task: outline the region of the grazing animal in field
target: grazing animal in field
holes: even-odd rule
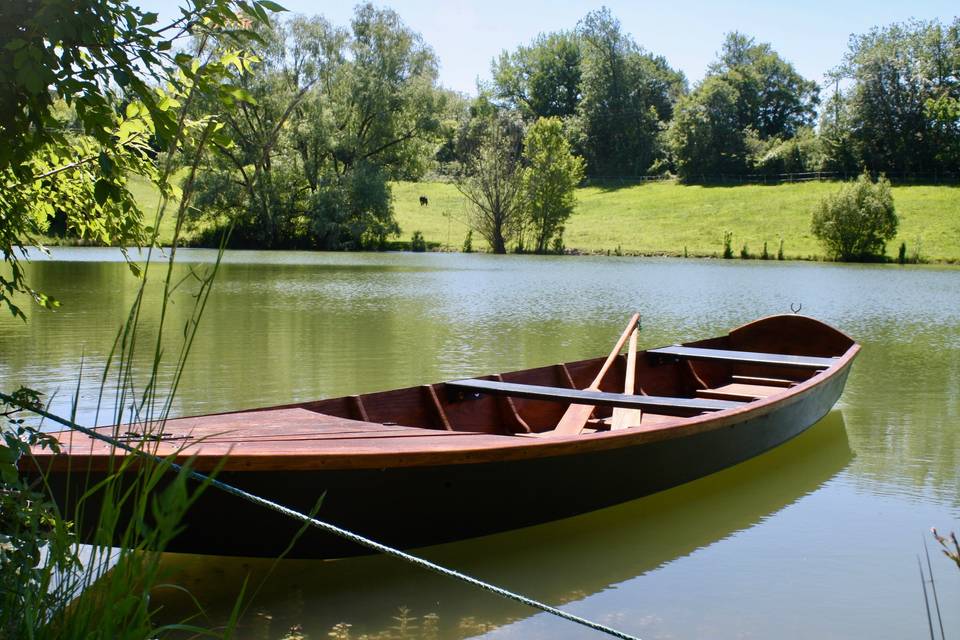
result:
[[[419,198],[419,202],[420,206],[427,206],[428,204],[428,198],[425,196],[421,195]]]

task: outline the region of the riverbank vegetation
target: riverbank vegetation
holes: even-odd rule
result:
[[[226,68],[248,68],[256,59],[244,46],[257,38],[251,27],[269,24],[268,12],[280,7],[270,0],[191,2],[170,25],[157,25],[158,16],[118,0],[90,0],[68,4],[44,1],[6,5],[0,12],[4,38],[0,50],[0,130],[6,142],[0,156],[0,244],[6,267],[0,277],[0,305],[25,322],[28,316],[18,304],[23,296],[51,309],[58,303],[33,286],[19,262],[42,234],[57,233],[99,243],[155,245],[160,224],[168,217],[173,228],[166,272],[147,261],[128,263],[141,283],[104,365],[96,413],[114,427],[112,445],[148,451],[166,420],[219,264],[192,270],[190,283],[173,281],[174,258],[196,178],[198,161],[208,147],[228,147],[221,121],[196,107],[201,103],[217,104],[221,113],[252,97],[227,81]],[[3,389],[0,416],[0,638],[155,638],[170,630],[211,636],[208,630],[186,624],[163,627],[156,623],[149,595],[163,580],[158,558],[168,542],[179,533],[182,516],[203,487],[187,486],[187,475],[158,460],[131,455],[111,461],[109,470],[82,485],[64,488],[70,502],[54,502],[47,472],[31,455],[31,446],[57,446],[38,426],[37,415],[44,413],[38,393]],[[147,284],[161,288],[159,319],[148,332],[141,322]],[[175,294],[187,310],[185,324],[172,330],[164,322]]]
[[[758,258],[765,242],[774,256],[782,238],[786,259],[825,260],[829,257],[811,232],[811,215],[821,199],[837,191],[842,183],[831,181],[768,185],[715,186],[703,185],[682,185],[672,180],[616,188],[584,187],[575,190],[575,212],[565,224],[564,240],[567,251],[581,253],[621,253],[625,255],[663,255],[721,257],[724,231],[731,231],[737,252],[745,243]],[[893,185],[891,190],[900,222],[896,237],[887,244],[886,256],[893,260],[901,243],[905,243],[910,257],[916,249],[924,262],[959,262],[960,254],[960,187],[921,185]],[[392,184],[397,221],[406,234],[419,229],[429,243],[450,249],[460,248],[469,227],[466,203],[452,184],[441,182],[402,182]],[[429,207],[418,206],[418,196],[427,195]]]
[[[872,29],[851,39],[849,49],[821,85],[803,76],[775,48],[742,32],[727,33],[704,79],[692,86],[665,58],[645,49],[607,9],[592,11],[566,30],[541,35],[492,61],[490,77],[472,97],[448,91],[437,83],[440,62],[413,27],[391,10],[359,5],[349,26],[337,26],[320,17],[293,17],[255,28],[257,64],[233,65],[227,69],[236,105],[210,99],[194,108],[217,115],[231,144],[209,144],[196,178],[196,202],[190,220],[195,243],[214,246],[222,231],[231,229],[230,246],[247,248],[394,249],[418,231],[431,243],[460,247],[467,231],[459,228],[457,242],[446,238],[458,222],[422,219],[408,210],[409,192],[402,185],[419,181],[418,191],[440,191],[435,181],[475,182],[493,123],[510,123],[513,144],[505,186],[518,182],[521,172],[529,187],[541,171],[526,150],[529,132],[547,119],[554,123],[575,162],[583,164],[584,184],[599,186],[579,189],[571,211],[569,201],[539,207],[536,220],[565,219],[549,225],[549,240],[529,226],[532,215],[520,216],[505,237],[482,230],[480,209],[459,214],[492,251],[550,251],[569,250],[712,255],[725,230],[733,230],[736,248],[778,244],[782,238],[789,257],[831,257],[810,239],[810,219],[822,193],[802,207],[788,206],[789,220],[782,219],[778,191],[729,190],[737,194],[720,206],[743,199],[744,211],[701,221],[691,211],[708,212],[717,206],[708,191],[673,192],[678,201],[659,224],[609,213],[618,228],[611,238],[603,217],[590,210],[609,195],[608,188],[669,176],[684,186],[779,183],[785,175],[852,179],[864,172],[885,175],[893,184],[897,210],[905,216],[893,249],[904,243],[932,260],[958,260],[957,240],[941,238],[949,222],[912,226],[911,203],[898,200],[898,190],[916,184],[957,184],[960,163],[960,18],[949,23],[911,21]],[[956,188],[933,198],[943,201],[940,214],[946,220],[957,215]],[[636,202],[623,201],[620,207],[646,211],[644,187],[612,190],[639,196]],[[423,216],[448,203],[429,197],[421,207]],[[67,230],[88,242],[108,242],[84,229]],[[760,228],[739,221],[764,207]],[[686,194],[704,196],[704,203],[688,205]],[[660,237],[639,237],[638,227]],[[766,203],[751,202],[754,195],[770,198]]]

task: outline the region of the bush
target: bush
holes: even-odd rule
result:
[[[733,235],[732,231],[726,230],[728,231],[724,231],[723,242],[723,259],[733,259],[732,240]]]
[[[865,172],[854,182],[843,185],[838,192],[824,198],[813,213],[811,228],[813,234],[820,240],[830,257],[843,261],[874,260],[884,255],[886,242],[896,236],[898,224],[889,182],[884,176],[875,184]]]
[[[462,249],[463,253],[473,253],[473,246],[472,242],[473,232],[471,228],[466,234]]]
[[[413,232],[411,240],[411,250],[414,252],[425,252],[427,249],[427,245],[423,235],[421,231],[417,230]]]

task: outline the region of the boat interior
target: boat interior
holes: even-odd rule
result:
[[[629,325],[607,362],[601,358],[449,382],[303,403],[295,406],[331,416],[364,422],[444,431],[533,436],[567,435],[623,428],[639,429],[654,428],[707,413],[731,408],[786,392],[835,364],[854,343],[847,336],[815,320],[796,315],[770,317],[742,327],[725,336],[639,352],[633,351],[636,335]],[[584,408],[572,426],[563,427],[573,407]],[[619,355],[626,335],[633,333],[630,352]]]
[[[474,460],[482,449],[494,457],[503,455],[504,448],[521,447],[564,437],[621,430],[628,432],[663,430],[686,423],[696,416],[745,407],[752,403],[802,390],[797,387],[840,366],[857,346],[848,336],[815,320],[793,314],[762,319],[734,330],[725,336],[643,351],[637,350],[636,315],[607,357],[547,366],[463,380],[234,412],[170,419],[163,423],[102,427],[97,430],[129,443],[153,443],[151,451],[159,455],[196,456],[200,467],[207,468],[227,455],[229,468],[260,469],[324,466],[354,467],[409,463],[419,459],[434,460],[439,451],[455,456],[467,451]],[[82,454],[85,468],[107,468],[116,449],[108,443],[69,431],[56,434],[66,453]],[[59,468],[80,468],[66,456],[54,456],[35,448],[35,457]],[[629,339],[627,354],[620,352]]]

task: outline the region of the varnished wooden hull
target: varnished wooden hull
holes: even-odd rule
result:
[[[837,365],[816,374],[789,391],[739,409],[700,416],[676,418],[676,422],[632,431],[594,433],[571,438],[488,436],[470,441],[476,444],[454,446],[455,435],[420,454],[409,445],[392,460],[382,452],[370,460],[324,457],[318,450],[316,464],[302,461],[285,469],[253,464],[226,466],[217,477],[226,482],[298,510],[309,512],[323,495],[319,518],[393,546],[411,548],[479,536],[562,518],[642,497],[707,475],[751,458],[794,437],[823,417],[841,396],[857,348],[853,342],[837,356]],[[282,516],[209,488],[190,510],[184,529],[167,550],[203,554],[273,557],[283,553],[301,527]],[[364,548],[310,528],[297,539],[288,557],[331,558],[365,553]],[[54,467],[49,476],[56,492],[75,474]],[[88,470],[94,480],[103,472],[92,463]],[[700,370],[697,379],[709,377],[710,367]],[[530,400],[528,416],[541,404]],[[497,438],[506,440],[498,449]]]

